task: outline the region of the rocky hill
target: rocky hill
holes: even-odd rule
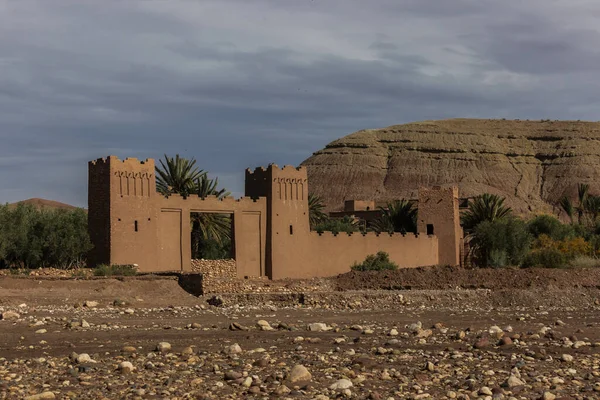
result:
[[[28,204],[33,206],[39,209],[64,209],[69,210],[76,209],[77,207],[64,203],[56,201],[38,198],[32,198],[30,199],[24,200],[14,203],[10,203],[8,207],[15,207],[19,204]]]
[[[589,183],[591,192],[600,194],[600,122],[460,119],[418,122],[378,129],[361,130],[332,142],[302,163],[308,170],[310,192],[319,195],[325,200],[329,211],[343,208],[343,201],[349,199],[386,201],[399,198],[416,198],[418,186],[458,184],[462,197],[470,197],[486,192],[507,196],[507,203],[520,213],[559,211],[556,202],[564,194],[575,196],[577,183]]]

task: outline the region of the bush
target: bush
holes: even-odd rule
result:
[[[93,272],[95,276],[133,276],[137,274],[137,267],[134,265],[112,265],[102,264],[94,268]]]
[[[567,259],[571,259],[577,256],[588,256],[592,254],[592,246],[582,237],[577,237],[558,241],[552,239],[543,233],[534,243],[534,249],[555,249],[564,254]]]
[[[524,268],[536,267],[549,268],[562,268],[566,267],[567,263],[567,257],[561,252],[557,249],[553,248],[543,248],[531,251],[525,258],[522,264]]]
[[[380,250],[376,255],[368,255],[364,261],[360,264],[356,263],[350,268],[355,271],[370,271],[393,270],[398,270],[398,265],[389,260],[389,254]]]
[[[83,265],[86,253],[92,248],[88,233],[86,213],[81,209],[70,210],[54,209],[38,209],[31,205],[20,204],[16,207],[0,206],[0,266],[7,267],[32,268],[43,267],[68,268]]]
[[[546,235],[555,240],[562,240],[574,236],[574,229],[569,225],[561,223],[558,219],[550,215],[539,215],[530,220],[527,224],[528,231],[529,231],[535,239],[542,235]]]
[[[586,256],[577,256],[568,262],[569,267],[576,268],[595,268],[600,267],[600,259],[594,257]]]
[[[517,266],[521,265],[531,246],[532,236],[528,231],[526,225],[522,220],[515,218],[504,218],[493,222],[485,221],[476,226],[473,233],[469,236],[469,240],[474,258],[473,261],[476,265],[486,267],[503,267],[509,265]]]

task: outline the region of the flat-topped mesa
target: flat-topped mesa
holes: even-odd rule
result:
[[[534,121],[515,120],[451,119],[403,124],[376,129],[361,130],[334,141],[300,164],[307,167],[311,193],[319,196],[325,204],[327,211],[341,211],[345,200],[371,198],[377,202],[386,202],[396,199],[415,197],[419,187],[443,184],[457,184],[463,197],[473,197],[486,192],[506,197],[506,204],[519,214],[561,212],[557,202],[565,195],[576,199],[578,182],[590,184],[590,193],[600,193],[600,122],[538,120]]]

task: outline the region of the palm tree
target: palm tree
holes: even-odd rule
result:
[[[313,194],[309,194],[308,197],[309,219],[309,223],[312,230],[319,224],[328,219],[327,214],[323,211],[325,207],[322,200],[319,196]]]
[[[231,228],[232,219],[229,215],[217,213],[192,213],[192,243],[195,254],[199,253],[202,243],[211,240],[215,242],[219,245],[223,245],[227,241],[231,239],[232,226]],[[230,192],[223,188],[217,190],[218,182],[218,178],[211,179],[205,174],[197,180],[195,187],[194,193],[201,198],[212,196],[222,199],[229,196]]]
[[[578,215],[578,219],[579,223],[581,223],[585,212],[586,212],[586,204],[588,197],[589,189],[589,185],[587,184],[580,184],[582,183],[578,184],[578,199],[579,203],[576,209],[577,209]]]
[[[584,208],[590,217],[590,221],[592,224],[596,222],[597,219],[600,214],[600,196],[588,195],[585,200]]]
[[[484,221],[488,221],[492,222],[512,215],[512,209],[504,205],[505,198],[493,194],[485,193],[475,197],[468,205],[468,209],[461,214],[461,223],[466,231],[471,231],[480,223]]]
[[[206,172],[197,168],[195,159],[182,158],[177,154],[175,158],[165,155],[165,160],[160,160],[161,165],[156,167],[156,179],[157,191],[165,196],[176,194],[186,197],[195,194],[202,198],[213,195],[220,199],[229,196],[229,192],[224,189],[218,189],[218,179],[209,179]],[[231,219],[228,215],[213,213],[193,213],[191,217],[193,254],[198,255],[203,244],[211,241],[221,246],[231,239]]]
[[[574,218],[575,208],[573,205],[571,200],[566,196],[565,196],[560,199],[559,204],[563,210],[567,215],[572,223],[574,222]]]
[[[576,206],[567,196],[562,197],[559,201],[560,206],[570,219],[573,224],[575,212],[577,213],[578,223],[582,223],[586,213],[592,214],[595,219],[599,214],[594,210],[597,204],[595,199],[592,198],[596,196],[589,195],[589,185],[580,183],[578,186],[578,197],[577,195],[578,202]]]
[[[386,208],[380,206],[381,215],[377,220],[373,222],[372,227],[376,232],[385,232],[389,233],[400,232],[404,233],[417,231],[417,216],[418,210],[414,207],[413,203],[404,199],[396,200],[388,203]]]
[[[175,158],[169,157],[165,154],[165,161],[160,160],[161,167],[156,166],[156,186],[158,192],[166,196],[173,194],[178,194],[186,198],[195,191],[196,181],[206,175],[206,172],[195,167],[196,159],[189,160],[181,157],[177,154]]]

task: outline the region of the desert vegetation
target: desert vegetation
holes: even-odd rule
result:
[[[72,268],[84,265],[86,253],[92,248],[87,229],[87,215],[83,209],[66,210],[62,209],[39,209],[29,204],[20,204],[16,206],[0,205],[0,268],[35,268],[39,267]]]
[[[591,267],[600,266],[600,197],[589,194],[587,185],[579,185],[577,200],[573,201],[565,196],[559,203],[570,222],[564,224],[556,216],[541,214],[525,220],[514,215],[511,209],[504,205],[504,198],[490,194],[484,194],[473,199],[461,216],[461,222],[465,230],[466,240],[470,249],[471,260],[474,265],[482,267],[501,267],[510,266],[560,268],[573,267]]]

